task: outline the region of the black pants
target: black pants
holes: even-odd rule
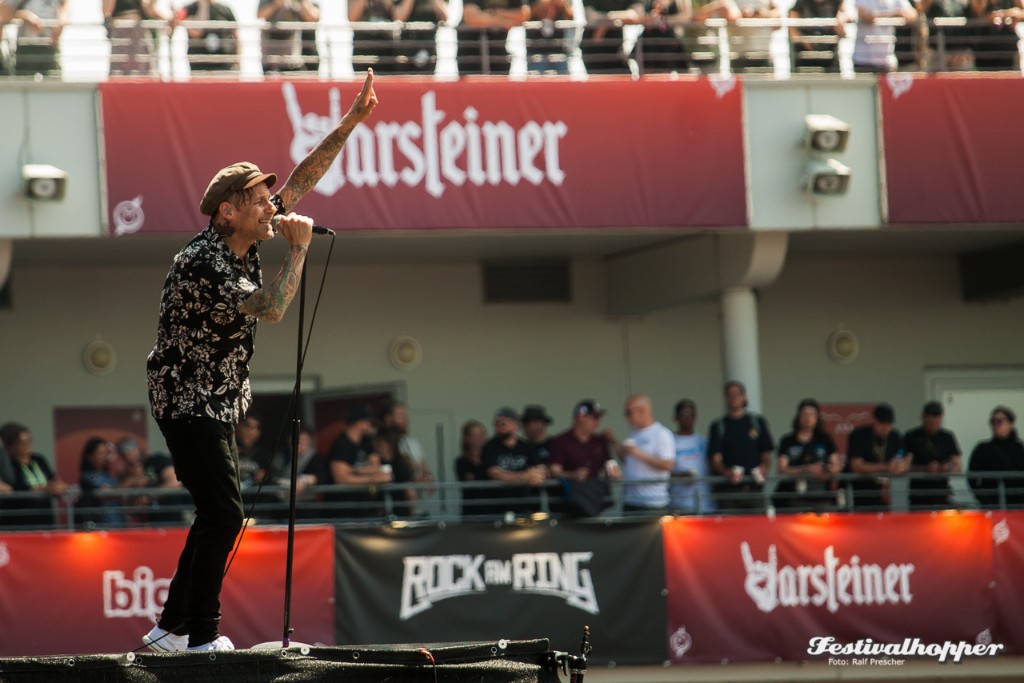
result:
[[[162,420],[158,423],[172,457],[176,474],[192,496],[196,514],[177,565],[159,623],[160,627],[180,635],[188,634],[191,647],[217,639],[220,616],[220,596],[226,562],[243,523],[244,515],[240,491],[237,451],[233,425],[208,418],[195,417],[186,419]]]

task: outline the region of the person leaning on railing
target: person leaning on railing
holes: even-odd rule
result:
[[[315,29],[299,30],[275,26],[281,22],[306,22],[314,26],[319,20],[320,14],[318,3],[314,0],[260,0],[256,16],[267,23],[261,34],[261,43],[264,73],[285,72],[307,70],[317,70],[319,61]]]
[[[46,459],[41,455],[32,451],[33,440],[29,429],[20,423],[10,422],[0,427],[0,441],[11,459],[13,478],[9,483],[13,493],[44,493],[55,498],[62,496],[67,489],[66,485],[53,471]],[[51,526],[54,520],[51,500],[47,497],[38,496],[5,500],[3,506],[3,525]]]
[[[791,19],[832,19],[835,25],[821,26],[794,26],[789,29],[791,45],[793,46],[794,58],[792,66],[794,72],[811,71],[839,72],[839,41],[846,35],[846,23],[854,19],[847,14],[845,0],[796,0],[788,12]]]
[[[55,75],[60,73],[59,52],[59,39],[67,20],[67,0],[10,0],[14,10],[12,18],[21,20],[14,55],[15,75]]]
[[[192,71],[217,71],[238,69],[238,33],[236,27],[191,25],[187,27],[188,41],[188,59]],[[195,22],[236,22],[235,16],[230,7],[214,0],[198,0],[181,9],[176,17],[180,20],[189,20]]]
[[[156,57],[153,35],[140,24],[144,20],[163,20],[173,26],[175,18],[161,11],[155,0],[103,0],[103,14],[111,45],[110,74],[152,74],[156,72]]]
[[[1024,17],[1024,3],[1020,0],[968,0],[967,17],[972,20],[970,31],[976,68],[980,70],[1006,70],[1015,69],[1019,62],[1018,38],[1016,32],[1016,23]]]
[[[1024,472],[1024,446],[1015,428],[1016,414],[1006,406],[998,406],[992,410],[989,422],[992,434],[992,439],[977,444],[972,453],[969,467],[968,482],[974,494],[983,508],[1001,508],[1005,502],[1006,507],[1024,507],[1024,477],[1019,478],[1013,477],[1007,478],[995,473]]]

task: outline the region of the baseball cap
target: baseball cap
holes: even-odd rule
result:
[[[520,416],[515,410],[509,407],[502,407],[497,410],[494,417],[496,419],[509,419],[517,422],[520,421]]]
[[[249,162],[238,162],[222,169],[214,176],[205,192],[200,204],[200,210],[203,215],[211,216],[216,213],[218,207],[228,194],[244,189],[251,188],[265,181],[269,189],[277,183],[277,176],[273,173],[262,173],[256,164]]]
[[[942,416],[944,411],[942,404],[938,401],[928,401],[923,408],[923,414],[930,416]]]
[[[598,417],[604,416],[605,411],[601,405],[595,400],[585,400],[578,403],[574,410],[574,416],[581,417],[591,415]]]
[[[551,417],[547,415],[545,408],[543,406],[535,405],[529,405],[524,408],[521,418],[522,422],[543,421],[548,424],[549,424],[553,421]]]

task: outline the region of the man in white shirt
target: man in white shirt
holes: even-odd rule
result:
[[[654,420],[650,398],[643,394],[634,394],[628,398],[625,404],[625,416],[631,428],[630,437],[623,442],[621,449],[624,461],[624,480],[662,480],[660,481],[626,484],[624,496],[624,512],[655,512],[667,510],[670,501],[669,490],[670,474],[675,462],[675,439],[671,430]]]
[[[913,22],[917,17],[917,12],[908,0],[852,0],[858,23],[853,55],[854,69],[860,72],[883,73],[897,69],[895,26],[890,25],[876,25],[875,19],[903,18],[907,22]]]

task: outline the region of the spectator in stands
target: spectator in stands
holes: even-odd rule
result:
[[[835,495],[830,486],[834,475],[840,471],[839,457],[834,441],[824,429],[820,417],[820,407],[815,399],[806,399],[800,402],[792,424],[792,431],[782,437],[779,443],[777,459],[778,473],[783,477],[775,491],[772,502],[777,509],[821,512],[835,508]]]
[[[990,414],[991,439],[977,444],[972,453],[968,470],[968,483],[983,509],[1000,509],[1005,501],[1006,508],[1018,508],[1024,506],[1024,478],[1001,476],[997,473],[1024,472],[1024,446],[1015,427],[1016,415],[1009,407],[997,406]]]
[[[67,20],[67,0],[17,0],[15,4],[14,18],[22,20],[22,24],[18,33],[14,58],[15,62],[15,74],[20,75],[56,75],[60,74],[59,51],[59,39]]]
[[[420,441],[409,434],[409,412],[407,406],[399,400],[388,400],[379,411],[379,418],[382,429],[391,430],[397,433],[398,445],[398,452],[409,460],[413,469],[413,481],[420,483],[425,483],[433,481],[433,475],[426,458],[425,450]]]
[[[137,441],[131,438],[123,438],[115,445],[113,461],[117,463],[117,484],[118,488],[133,489],[147,488],[151,483],[145,471],[145,465],[142,453]],[[135,523],[142,524],[148,521],[147,509],[152,502],[147,495],[134,495],[126,498],[123,502],[127,508],[122,523],[130,524]]]
[[[10,484],[14,478],[14,471],[12,462],[10,457],[0,440],[0,493],[6,493],[12,490]]]
[[[693,36],[686,35],[685,44],[691,52],[691,59],[693,66],[706,72],[718,72],[720,59],[719,40],[719,29],[715,27],[706,27],[704,23],[710,19],[722,19],[731,24],[744,16],[735,0],[690,0],[692,5]]]
[[[881,403],[873,408],[871,424],[855,428],[849,436],[847,452],[848,458],[847,471],[859,476],[851,482],[854,495],[853,507],[858,510],[873,511],[888,509],[891,502],[890,489],[890,477],[905,475],[907,468],[900,432],[894,428],[894,410],[889,404]]]
[[[483,0],[483,2],[464,3],[463,16],[463,28],[459,32],[458,61],[460,74],[505,74],[509,73],[510,59],[505,47],[509,29],[521,25],[530,19],[531,11],[529,0]]]
[[[261,36],[262,58],[264,74],[307,70],[316,71],[319,65],[319,57],[316,42],[316,30],[299,30],[275,26],[280,22],[307,22],[313,24],[319,22],[320,14],[319,6],[317,0],[260,0],[257,12],[258,18],[269,23],[263,29]]]
[[[319,519],[327,516],[317,503],[323,499],[321,494],[310,489],[316,486],[333,484],[326,459],[317,451],[314,431],[309,425],[303,425],[299,428],[296,470],[298,474],[296,492],[298,505],[296,515],[299,519]],[[290,464],[291,449],[290,451],[291,437],[289,437],[289,454],[285,460]],[[290,480],[290,466],[289,468],[289,478],[283,483],[287,484]]]
[[[540,22],[540,28],[528,28],[525,36],[527,47],[527,67],[530,72],[537,73],[567,74],[570,51],[576,47],[570,37],[575,35],[575,26],[568,32],[563,28],[555,26],[555,22],[565,22],[574,18],[572,0],[537,0],[531,4],[530,22]]]
[[[913,22],[917,17],[917,12],[908,0],[853,0],[858,23],[853,55],[854,68],[859,72],[883,73],[895,70],[897,66],[895,34],[895,27],[888,25],[879,25],[874,22],[878,19],[902,18],[907,22]]]
[[[695,429],[697,410],[695,402],[689,399],[681,399],[674,407],[674,418],[677,424],[677,430],[674,437],[675,443],[675,460],[672,472],[672,483],[670,487],[671,510],[689,514],[707,514],[717,509],[711,493],[710,481],[702,480],[710,475],[707,453],[707,439]]]
[[[396,13],[396,20],[403,16],[400,20],[404,22],[398,47],[399,51],[396,68],[405,73],[433,73],[436,61],[435,39],[438,23],[447,21],[448,5],[447,0],[413,0],[409,14]],[[431,25],[425,29],[421,26],[427,24]]]
[[[765,507],[761,494],[765,478],[768,474],[774,445],[767,422],[762,416],[747,410],[747,396],[744,384],[732,379],[723,386],[727,413],[709,426],[708,450],[712,472],[726,480],[713,486],[719,510],[761,510]]]
[[[380,497],[377,486],[391,482],[394,476],[384,468],[380,456],[374,451],[371,437],[373,433],[373,411],[367,404],[356,404],[346,411],[346,427],[332,445],[328,457],[332,483],[338,485],[358,485],[366,488],[361,490],[332,494],[327,498],[331,501],[349,504],[341,512],[343,516],[373,516],[379,512],[378,506]]]
[[[627,42],[623,26],[643,24],[643,5],[629,0],[589,0],[585,5],[586,25],[581,43],[583,61],[588,74],[609,73],[639,73],[639,67],[635,58],[635,49],[636,41],[632,35]]]
[[[252,486],[259,484],[267,473],[268,466],[277,467],[277,460],[272,458],[272,453],[261,444],[262,428],[262,419],[258,414],[249,413],[236,425],[235,435],[239,464],[239,478],[243,489]],[[268,476],[272,483],[277,474],[276,470]]]
[[[578,403],[573,410],[573,425],[550,441],[549,467],[552,477],[564,480],[564,505],[559,506],[558,511],[565,511],[574,516],[595,516],[611,504],[607,480],[617,480],[621,478],[621,473],[613,454],[614,435],[608,430],[599,433],[600,423],[605,411],[597,401],[585,400]]]
[[[927,39],[928,53],[922,61],[924,67],[930,70],[951,70],[955,71],[974,70],[974,57],[972,49],[972,28],[960,26],[934,26],[933,22],[937,19],[966,19],[968,11],[968,0],[917,0],[915,4],[919,14],[926,19],[921,25]],[[940,52],[944,53],[945,61],[939,62]]]
[[[238,71],[238,32],[236,27],[226,28],[222,27],[210,28],[198,26],[187,28],[188,42],[188,59],[192,72],[201,71]],[[200,22],[236,22],[235,16],[231,8],[215,0],[198,0],[183,8],[179,13],[179,19]]]
[[[377,73],[394,73],[413,72],[430,73],[433,69],[433,36],[405,29],[399,24],[406,22],[430,22],[443,21],[447,15],[447,3],[442,0],[350,0],[348,7],[349,22],[395,23],[380,30],[356,29],[353,38],[353,61],[356,68],[373,67]]]
[[[926,475],[922,477],[911,477],[909,484],[909,501],[911,509],[946,509],[952,505],[952,493],[948,475],[962,472],[962,459],[960,447],[953,433],[942,428],[943,406],[939,401],[929,401],[922,407],[922,425],[907,432],[904,437],[904,450],[910,473]],[[940,474],[947,476],[933,477]]]
[[[488,479],[505,483],[506,487],[498,491],[491,492],[493,497],[501,498],[499,506],[501,511],[522,513],[539,511],[536,489],[544,485],[547,479],[547,470],[540,462],[534,446],[518,436],[520,417],[512,408],[502,407],[494,415],[494,436],[484,445],[481,455],[482,464],[486,472]]]
[[[816,72],[820,71],[832,73],[839,71],[839,42],[846,34],[846,24],[853,19],[847,13],[847,0],[795,0],[789,11],[789,18],[800,20],[834,20],[833,26],[792,26],[789,31],[793,57],[792,70],[796,72]]]
[[[689,58],[683,43],[685,24],[692,21],[694,17],[691,0],[646,0],[643,5],[643,17],[644,29],[641,38],[642,60],[642,71],[650,73],[685,72],[689,69]]]
[[[981,22],[987,20],[987,25],[975,25],[969,29],[973,38],[974,66],[980,70],[1016,70],[1019,62],[1018,38],[1016,32],[1016,24],[1024,15],[1022,0],[968,0],[966,15],[968,19]]]
[[[368,29],[360,27],[353,27],[353,66],[357,69],[372,67],[376,73],[394,73],[400,70],[397,64],[398,44],[400,37],[400,27],[395,24],[378,29]],[[385,24],[401,21],[397,15],[397,7],[392,0],[352,0],[348,4],[348,18],[350,22]],[[411,5],[412,0],[405,1]]]
[[[150,524],[180,524],[184,518],[183,511],[175,508],[179,506],[188,506],[191,501],[189,494],[183,490],[182,484],[177,478],[171,456],[162,452],[153,452],[144,458],[144,470],[150,487],[162,490],[160,494],[151,496],[151,509],[149,515]]]
[[[550,458],[550,446],[552,438],[548,431],[548,427],[554,420],[546,413],[546,409],[540,405],[526,405],[524,409],[521,418],[523,433],[536,450],[538,459],[546,467]]]
[[[623,470],[626,483],[624,494],[624,511],[650,513],[667,511],[670,502],[669,489],[670,474],[675,462],[675,440],[672,431],[654,419],[651,401],[646,394],[633,394],[625,402],[625,417],[631,429],[630,435],[620,446],[624,464]]]
[[[374,435],[372,439],[373,452],[379,455],[384,470],[392,472],[392,482],[396,484],[410,484],[415,482],[414,466],[410,458],[401,452],[399,444],[402,434],[395,429],[381,427]],[[403,488],[392,492],[391,497],[393,504],[393,515],[400,517],[414,517],[417,513],[418,490],[411,488]]]
[[[153,35],[148,29],[143,28],[140,22],[144,20],[163,20],[172,28],[176,23],[176,18],[163,12],[158,6],[157,0],[103,0],[103,13],[107,27],[107,33],[111,43],[110,73],[126,75],[137,74],[147,75],[156,73],[157,66]]]
[[[61,497],[66,491],[66,485],[53,471],[46,459],[41,455],[32,451],[32,437],[28,427],[16,422],[10,422],[0,427],[0,441],[12,460],[13,479],[10,483],[13,492],[34,492],[45,493],[53,497]],[[20,500],[4,500],[4,515],[8,524],[27,526],[51,526],[54,520],[51,502],[44,497]]]
[[[469,420],[463,424],[461,430],[460,451],[455,461],[455,467],[456,479],[461,482],[478,482],[488,480],[487,474],[482,462],[482,449],[487,440],[487,434],[485,426],[477,420]],[[463,516],[487,513],[487,506],[474,501],[490,497],[490,490],[479,488],[462,488],[461,493],[462,500],[461,511]]]
[[[97,495],[97,492],[109,492],[119,488],[119,481],[109,470],[110,463],[117,457],[113,445],[108,441],[99,437],[92,437],[84,444],[80,465],[80,475],[79,484],[81,491],[76,512],[76,523],[89,528],[95,528],[99,525],[107,527],[123,527],[125,518],[119,500],[115,498]]]

